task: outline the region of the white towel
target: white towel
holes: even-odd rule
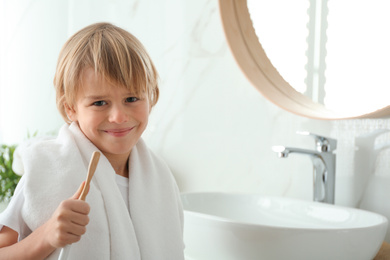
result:
[[[179,193],[175,182],[167,165],[153,154],[146,146],[141,139],[132,150],[129,162],[129,191],[130,215],[115,180],[115,172],[106,157],[102,154],[86,200],[91,206],[90,221],[87,227],[87,232],[78,243],[73,244],[68,259],[107,259],[178,260],[184,259],[183,230],[183,216]],[[17,167],[23,170],[26,183],[24,192],[26,200],[22,212],[23,218],[31,230],[35,230],[49,219],[61,201],[72,196],[85,178],[89,161],[92,153],[98,149],[85,137],[76,124],[62,126],[57,139],[40,141],[31,143],[26,147],[18,149],[16,157],[22,161],[22,167]],[[48,259],[57,259],[60,251],[56,250]]]

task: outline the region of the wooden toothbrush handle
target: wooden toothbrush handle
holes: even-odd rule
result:
[[[100,152],[96,151],[92,154],[92,156],[89,164],[88,171],[86,181],[80,196],[79,199],[85,201],[88,191],[90,185],[90,181],[91,181],[97,167],[99,160],[100,156]]]

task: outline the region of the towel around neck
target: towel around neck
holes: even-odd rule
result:
[[[129,160],[129,211],[125,204],[115,180],[115,172],[108,160],[102,154],[86,200],[90,205],[90,222],[87,227],[87,232],[78,243],[73,244],[70,252],[69,259],[107,259],[120,260],[124,259],[145,260],[184,260],[183,227],[183,213],[178,189],[170,170],[164,162],[148,149],[143,140],[140,140],[132,150]],[[24,192],[26,200],[22,210],[23,217],[30,229],[34,230],[46,222],[62,200],[71,197],[85,178],[89,161],[93,152],[98,150],[83,134],[76,123],[61,127],[58,138],[32,142],[16,151],[24,172],[25,184]],[[60,251],[56,250],[48,259],[57,259]]]

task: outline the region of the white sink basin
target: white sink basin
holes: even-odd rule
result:
[[[378,214],[356,209],[286,198],[268,197],[252,194],[210,193],[183,193],[182,198],[185,219],[184,230],[184,238],[186,245],[186,259],[201,260],[271,260],[275,259],[302,260],[331,260],[369,260],[374,258],[384,239],[388,223],[386,218]]]

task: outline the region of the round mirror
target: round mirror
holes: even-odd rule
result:
[[[368,118],[389,117],[390,108],[387,96],[390,81],[387,76],[387,71],[390,71],[390,38],[385,34],[387,25],[390,24],[390,18],[386,13],[385,5],[390,6],[386,0],[362,1],[320,1],[310,0],[297,2],[286,0],[269,1],[265,0],[219,0],[223,26],[228,42],[233,54],[241,69],[253,85],[268,99],[277,105],[293,113],[312,118],[323,119]]]

